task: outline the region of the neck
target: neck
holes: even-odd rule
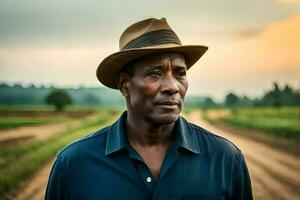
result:
[[[175,125],[175,123],[159,125],[155,124],[151,124],[141,120],[132,118],[128,113],[127,117],[126,124],[126,130],[128,137],[129,142],[135,146],[137,146],[135,145],[147,147],[146,146],[152,147],[150,146],[169,146],[172,142],[174,138],[173,130]]]

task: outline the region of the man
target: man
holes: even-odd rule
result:
[[[101,83],[113,89],[119,89],[126,101],[127,111],[123,113],[118,121],[111,125],[68,146],[59,153],[52,169],[49,180],[46,193],[46,199],[65,200],[69,199],[102,200],[118,199],[141,200],[152,199],[156,200],[203,199],[209,200],[234,199],[239,200],[252,199],[250,179],[244,158],[240,150],[227,140],[213,134],[202,128],[188,122],[178,114],[180,114],[188,87],[186,72],[206,51],[208,47],[197,45],[184,46],[164,18],[156,20],[152,18],[133,24],[123,32],[120,38],[120,51],[109,56],[101,62],[97,70],[97,76]]]

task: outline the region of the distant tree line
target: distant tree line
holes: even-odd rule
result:
[[[275,82],[272,89],[265,92],[263,96],[255,99],[250,98],[245,95],[241,96],[233,92],[227,94],[223,102],[215,102],[211,97],[197,96],[187,96],[185,102],[185,106],[200,107],[205,107],[228,106],[232,107],[241,106],[272,106],[279,107],[287,105],[292,106],[300,106],[300,89],[294,89],[290,86],[286,84],[284,87],[280,87],[278,83]],[[0,104],[5,105],[27,104],[34,105],[46,104],[45,98],[52,92],[62,88],[48,87],[42,86],[38,87],[31,85],[25,87],[20,84],[10,85],[4,83],[0,84]],[[89,105],[112,106],[120,106],[124,105],[124,100],[119,91],[103,87],[85,88],[87,87],[80,87],[78,88],[64,88],[64,90],[70,97],[72,104],[79,105]]]
[[[102,87],[84,88],[86,87],[72,88],[59,88],[52,86],[48,87],[42,86],[38,87],[34,85],[30,85],[25,87],[20,84],[9,85],[5,83],[0,83],[0,104],[5,105],[37,105],[46,104],[45,100],[46,96],[55,91],[62,89],[69,95],[72,100],[72,103],[78,105],[89,105],[112,106],[117,106],[123,104],[123,98],[117,90],[113,90],[106,88]]]
[[[224,104],[231,107],[236,106],[273,106],[278,108],[282,106],[300,106],[300,90],[294,89],[290,86],[287,84],[283,87],[281,88],[278,83],[275,82],[272,89],[268,91],[267,90],[261,98],[250,99],[249,97],[245,96],[239,96],[236,94],[232,92],[227,94],[225,98]]]
[[[210,108],[211,107],[221,107],[225,106],[230,107],[255,106],[272,106],[276,107],[287,106],[300,106],[300,89],[294,89],[286,83],[284,87],[280,87],[278,83],[274,82],[272,88],[264,93],[261,97],[254,98],[250,98],[246,95],[239,95],[235,92],[229,92],[225,97],[223,102],[215,102],[211,97],[191,96],[186,96],[186,105],[194,107]]]

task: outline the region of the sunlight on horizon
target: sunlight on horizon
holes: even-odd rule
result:
[[[246,8],[244,4],[230,1],[227,7],[214,7],[212,3],[195,1],[190,6],[191,12],[184,11],[176,13],[167,11],[158,11],[154,12],[149,8],[145,7],[143,12],[136,13],[138,19],[147,18],[152,12],[154,16],[164,16],[177,33],[184,44],[194,44],[207,45],[210,49],[188,73],[190,85],[190,94],[209,95],[219,98],[231,90],[255,96],[260,94],[275,81],[286,83],[299,87],[300,68],[300,7],[299,0],[275,0],[262,3],[258,1],[253,1],[252,16],[239,11],[232,12],[231,4],[238,7]],[[117,20],[107,13],[98,13],[107,17],[106,21],[99,21],[106,26],[94,28],[93,20],[90,24],[77,23],[78,31],[74,28],[65,28],[59,24],[55,30],[55,18],[53,18],[52,25],[53,29],[47,27],[50,33],[36,25],[33,30],[26,28],[26,23],[18,27],[18,22],[8,18],[12,22],[11,29],[0,28],[0,39],[2,38],[0,49],[0,82],[20,82],[24,84],[31,84],[80,85],[95,86],[100,85],[94,73],[100,61],[110,54],[118,51],[118,39],[123,30],[134,21],[132,15],[130,20]],[[28,14],[29,20],[33,20],[31,15],[25,11],[27,7],[23,5],[16,8],[25,16],[24,21]],[[196,12],[194,7],[198,5],[205,6],[203,12]],[[261,8],[254,5],[266,6],[265,9],[270,9],[269,15]],[[91,16],[84,16],[94,18],[98,12],[91,10]],[[72,23],[75,28],[77,21],[65,21]],[[55,12],[53,13],[45,13],[56,18]],[[68,10],[68,17],[72,16],[72,10]],[[172,9],[177,10],[177,4],[173,4]],[[262,17],[256,17],[260,14],[254,14],[257,9]],[[3,8],[11,8],[7,2]],[[129,3],[123,5],[129,7],[135,7]],[[11,16],[17,16],[13,8]],[[28,21],[29,25],[34,25],[34,21]],[[125,17],[129,13],[119,13]],[[90,26],[92,31],[99,31],[95,33],[88,30]],[[48,9],[55,9],[54,4]],[[43,16],[41,12],[34,13]],[[295,12],[297,4],[299,9]],[[214,16],[211,11],[216,11]],[[78,5],[74,4],[77,10]],[[22,28],[27,30],[22,32]]]

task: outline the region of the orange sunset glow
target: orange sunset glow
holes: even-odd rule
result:
[[[59,3],[31,4],[1,2],[0,22],[8,26],[0,28],[0,81],[12,84],[18,82],[24,84],[49,84],[74,87],[81,85],[94,86],[100,85],[96,79],[95,72],[98,64],[108,55],[118,50],[118,39],[123,30],[127,25],[144,18],[151,17],[166,17],[169,23],[177,33],[184,44],[200,44],[209,46],[209,50],[197,64],[189,72],[190,94],[209,95],[221,100],[226,92],[232,90],[255,97],[259,95],[275,81],[283,84],[288,83],[295,87],[299,87],[300,67],[300,4],[298,0],[284,0],[252,1],[247,4],[232,0],[225,4],[206,1],[191,1],[189,5],[178,1],[170,6],[166,0],[158,9],[155,4],[145,3],[140,4],[141,9],[135,9],[134,1],[130,1],[120,7],[106,3],[95,2],[91,4],[79,3],[69,4],[68,1]],[[122,6],[132,12],[121,10]],[[28,7],[32,7],[29,13]]]

